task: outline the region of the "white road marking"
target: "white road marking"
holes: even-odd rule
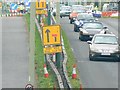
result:
[[[29,75],[29,83],[31,79]]]

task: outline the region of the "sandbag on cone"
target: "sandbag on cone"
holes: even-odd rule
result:
[[[47,78],[49,77],[48,70],[47,72],[46,64],[44,64],[44,77]]]
[[[72,79],[76,79],[77,78],[76,69],[76,65],[74,63],[73,67],[72,78]]]
[[[80,86],[80,90],[83,90],[82,85],[81,83]]]

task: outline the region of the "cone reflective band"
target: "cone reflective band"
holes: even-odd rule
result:
[[[49,77],[48,70],[47,72],[46,64],[44,64],[44,77],[47,78]]]
[[[72,75],[72,79],[76,79],[77,78],[76,71],[76,65],[73,65],[73,70]]]
[[[53,62],[56,62],[56,57],[54,52],[53,55]]]

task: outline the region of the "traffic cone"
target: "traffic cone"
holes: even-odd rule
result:
[[[55,64],[56,60],[55,53],[53,53],[53,61]]]
[[[46,64],[44,64],[44,77],[47,78],[49,77],[48,70],[47,72]]]
[[[80,86],[80,90],[83,90],[82,85],[81,83]]]
[[[74,63],[73,67],[72,78],[72,79],[76,79],[77,78],[76,69],[76,65]]]

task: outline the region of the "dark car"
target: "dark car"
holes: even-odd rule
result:
[[[97,21],[97,18],[96,20],[90,12],[90,14],[86,13],[81,13],[80,15],[79,13],[75,21],[74,22],[74,30],[75,32],[79,32],[80,29],[78,28],[82,28],[80,27],[86,22],[92,22]]]
[[[87,41],[89,45],[89,59],[92,60],[97,60],[98,59],[103,60],[104,59],[109,60],[110,59],[115,60],[119,60],[120,62],[120,45],[118,43],[118,38],[113,34],[97,34],[93,37],[92,41]]]
[[[79,38],[81,41],[86,40],[91,40],[94,35],[97,34],[102,33],[100,34],[104,33],[102,34],[106,33],[110,33],[109,32],[108,30],[106,26],[105,28],[101,22],[87,22],[83,24],[82,28],[80,28],[79,34]]]
[[[60,15],[61,19],[63,17],[69,16],[71,12],[71,7],[69,6],[62,6],[60,11]]]

